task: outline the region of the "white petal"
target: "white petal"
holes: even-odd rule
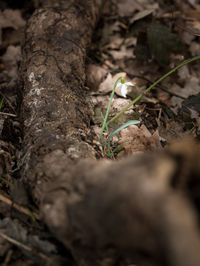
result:
[[[127,92],[128,94],[127,88],[128,87],[124,84],[123,83],[121,90],[121,94],[125,99],[126,97]]]
[[[118,82],[116,88],[118,88],[124,85],[120,82]]]
[[[136,86],[131,82],[126,82],[125,85],[128,86]]]

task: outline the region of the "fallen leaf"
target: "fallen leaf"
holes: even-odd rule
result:
[[[125,72],[121,72],[113,76],[109,73],[108,74],[106,78],[99,86],[98,92],[99,91],[101,93],[106,94],[112,91],[115,83],[118,78],[121,77],[126,78],[126,74]]]
[[[178,70],[177,72],[180,79],[180,81],[186,81],[189,77],[190,79],[190,75],[188,65],[185,65],[179,69]]]
[[[200,88],[199,79],[193,76],[189,77],[191,78],[186,79],[186,82],[184,88],[181,88],[178,84],[174,83],[171,87],[171,91],[182,96],[182,97],[187,98],[192,95],[198,95],[196,94],[200,93]],[[181,105],[184,99],[174,96],[171,99],[171,103],[173,107],[177,107],[175,106],[181,107]]]
[[[159,5],[152,0],[134,0],[136,1],[130,0],[118,0],[117,2],[118,10],[119,10],[118,12],[120,16],[128,16],[132,14],[136,11],[142,11],[146,9],[150,9],[154,7],[155,5],[157,6]]]
[[[131,100],[124,98],[118,98],[114,99],[111,105],[111,108],[115,110],[117,114],[119,112],[128,105],[131,101]],[[133,112],[134,111],[130,109],[126,112],[129,113]]]
[[[130,58],[133,58],[133,49],[131,48],[127,48],[127,46],[126,45],[122,45],[120,48],[120,50],[116,51],[118,50],[109,50],[108,53],[112,56],[114,60],[118,60]]]
[[[170,120],[166,121],[166,125],[165,127],[161,124],[158,129],[159,133],[160,138],[166,140],[167,143],[179,138],[183,137],[185,135],[184,128],[184,123],[182,123],[178,122],[173,119],[174,120]]]
[[[139,129],[136,125],[132,125],[125,129],[124,129],[120,132],[121,136],[121,141],[120,139],[119,144],[123,144],[124,149],[125,150],[120,153],[120,156],[126,154],[132,154],[140,152],[151,151],[161,149],[161,146],[159,136],[157,131],[154,132],[154,134],[151,134],[149,130],[147,129],[145,125],[142,125]]]
[[[25,23],[25,20],[22,18],[21,13],[19,10],[15,10],[7,9],[3,11],[0,11],[0,46],[2,43],[2,29],[8,28],[12,28],[16,30],[20,28],[24,27]]]
[[[197,37],[189,32],[185,31],[183,31],[182,34],[181,38],[185,44],[190,45],[190,43]]]
[[[151,15],[154,11],[156,9],[145,9],[147,10],[143,10],[141,11],[136,13],[130,20],[130,22],[131,24],[138,20],[142,19],[147,16]]]
[[[119,49],[124,40],[123,38],[119,38],[118,35],[116,38],[112,38],[108,44],[104,46],[104,51],[108,52],[109,54],[110,49]]]
[[[100,84],[108,73],[105,69],[99,66],[92,64],[90,64],[87,68],[87,85],[92,91],[96,91],[98,88]]]
[[[198,42],[192,41],[194,42],[191,42],[189,49],[190,53],[191,51],[192,56],[198,56],[199,54],[200,48],[200,44]]]
[[[191,76],[191,78],[186,80],[186,83],[183,89],[182,88],[182,93],[181,95],[187,98],[188,97],[192,95],[195,95],[199,93],[200,92],[200,88],[199,79],[193,76]]]
[[[2,57],[2,61],[3,61],[5,65],[8,70],[8,76],[10,79],[9,86],[15,86],[18,74],[18,64],[21,59],[21,50],[20,46],[16,46],[10,45],[7,49],[5,54]]]
[[[198,119],[200,115],[200,93],[196,95],[193,95],[189,97],[185,100],[184,99],[183,105],[189,109],[191,113],[191,118],[193,118]]]

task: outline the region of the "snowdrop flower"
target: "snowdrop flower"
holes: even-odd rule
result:
[[[122,78],[120,82],[119,81],[116,87],[116,88],[120,88],[121,90],[121,94],[125,99],[128,92],[128,89],[126,89],[130,86],[134,86],[135,85],[131,82],[125,82],[123,78]]]

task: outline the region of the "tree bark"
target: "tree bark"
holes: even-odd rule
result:
[[[43,7],[35,12],[27,24],[23,52],[22,78],[23,82],[22,118],[24,122],[24,135],[23,146],[19,162],[22,178],[31,192],[34,200],[39,205],[43,219],[55,235],[72,253],[78,265],[129,265],[134,262],[144,266],[153,265],[200,266],[200,240],[196,213],[190,201],[187,189],[187,180],[194,179],[199,175],[200,169],[193,164],[194,159],[199,157],[199,147],[195,143],[192,153],[183,151],[173,151],[156,155],[145,155],[135,156],[120,161],[96,160],[97,152],[91,142],[90,122],[92,115],[92,111],[84,85],[85,81],[85,57],[103,0],[56,1],[43,2]],[[182,156],[182,165],[177,155],[178,153]],[[184,196],[181,191],[185,191],[188,196]],[[170,184],[175,183],[175,188]]]
[[[44,7],[36,11],[29,21],[25,31],[25,43],[23,47],[23,64],[21,69],[23,84],[23,97],[21,114],[24,124],[24,135],[23,148],[21,158],[22,174],[24,181],[30,183],[35,199],[40,199],[40,192],[42,184],[46,179],[43,169],[42,162],[45,155],[59,149],[67,153],[71,159],[88,158],[95,158],[96,154],[94,149],[89,143],[88,135],[92,110],[88,100],[87,92],[84,85],[85,81],[85,57],[91,38],[101,7],[103,1],[99,0],[75,1],[43,1]]]

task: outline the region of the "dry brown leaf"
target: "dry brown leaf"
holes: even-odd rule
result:
[[[182,34],[182,40],[188,45],[190,45],[192,41],[197,37],[189,32],[185,31],[183,31]]]
[[[135,46],[137,42],[137,38],[135,37],[128,37],[130,38],[126,38],[124,42],[127,47],[134,46]]]
[[[181,95],[187,98],[188,97],[192,95],[196,95],[196,94],[200,93],[200,88],[199,79],[193,76],[191,76],[191,78],[186,80],[186,82],[185,86],[182,90],[182,94]]]
[[[120,72],[113,76],[109,73],[108,74],[106,78],[100,85],[98,91],[99,92],[102,94],[106,94],[112,91],[115,83],[116,82],[118,78],[123,77],[125,80],[125,82],[131,82],[134,84],[136,83],[126,77],[126,73],[124,72]],[[139,87],[135,86],[130,86],[126,89],[128,90],[127,96],[128,95],[133,98],[137,97],[141,91]],[[118,96],[123,97],[120,86],[117,88],[116,88],[115,92]]]
[[[121,72],[113,76],[109,73],[108,74],[106,78],[100,85],[98,91],[101,93],[106,94],[112,91],[115,83],[118,78],[121,77],[126,78],[126,74],[125,72]]]
[[[191,51],[192,56],[198,56],[200,51],[200,44],[199,43],[194,41],[195,42],[191,42],[191,44],[189,48],[190,53]]]
[[[123,145],[124,149],[124,151],[120,153],[120,156],[126,154],[131,154],[140,152],[151,151],[159,149],[161,149],[161,146],[158,133],[159,132],[155,131],[154,134],[151,134],[144,124],[139,129],[136,125],[132,125],[125,129],[124,129],[120,132],[121,136],[121,139],[119,143]]]
[[[167,127],[163,127],[161,124],[160,126],[158,130],[159,130],[159,134],[161,138],[165,139],[167,143],[172,141],[173,140],[181,138],[186,134],[183,129],[184,125],[179,122],[173,121],[175,120],[169,120],[171,121],[167,121],[166,126]]]
[[[174,83],[171,88],[171,91],[180,95],[186,98],[187,98],[192,95],[196,95],[196,94],[200,93],[200,88],[199,79],[193,76],[190,76],[190,78],[187,78],[186,81],[184,88],[181,88],[178,84]],[[181,103],[183,102],[183,99],[179,98],[175,96],[174,95],[171,99],[172,106],[177,106],[181,107]]]
[[[16,83],[18,72],[18,63],[21,59],[21,50],[20,46],[16,46],[10,45],[7,49],[6,53],[2,56],[2,61],[3,61],[5,65],[8,70],[8,75],[10,79],[9,86],[15,86],[15,81]]]
[[[131,101],[130,99],[122,98],[117,98],[113,100],[111,106],[111,108],[115,110],[117,114],[118,111],[119,112],[128,105]],[[130,109],[125,113],[132,113],[133,111],[134,110]]]
[[[109,42],[110,43],[104,46],[104,51],[108,52],[108,54],[110,50],[108,49],[119,49],[124,40],[124,39],[114,35],[112,39],[111,37],[111,41]]]
[[[128,16],[132,14],[133,12],[137,11],[141,11],[145,9],[150,9],[154,7],[155,5],[154,1],[152,0],[118,0],[118,4],[117,2],[118,7],[118,11],[119,15],[124,16]],[[156,5],[157,6],[158,6],[157,2]]]
[[[161,90],[158,90],[157,95],[157,99],[161,102],[165,103],[167,106],[171,106],[171,98],[169,94],[169,93],[166,92]]]
[[[193,31],[194,33],[199,35],[200,33],[200,21],[196,20],[191,22],[190,23],[188,26],[190,30],[191,28],[192,33]],[[199,14],[200,16],[200,11]]]
[[[153,13],[155,9],[146,9],[144,10],[143,10],[139,12],[138,12],[131,18],[130,23],[133,23],[138,20],[145,18],[147,16],[148,16]]]
[[[180,81],[184,81],[188,79],[189,77],[190,79],[190,75],[188,65],[186,65],[184,66],[179,69],[178,70],[177,72],[180,79]]]
[[[22,27],[24,27],[25,24],[25,20],[23,19],[19,10],[15,10],[7,9],[3,11],[0,11],[0,46],[2,43],[2,29],[5,28],[12,28],[16,30]]]
[[[181,107],[181,105],[183,101],[183,99],[175,96],[172,96],[171,101],[171,106],[174,107]],[[171,87],[172,88],[170,88],[172,92],[182,95],[181,93],[182,89],[178,84],[174,83]]]
[[[92,91],[96,91],[98,88],[100,84],[108,73],[105,69],[99,66],[92,64],[90,64],[87,69],[87,85]]]
[[[134,58],[133,51],[133,49],[131,48],[127,48],[127,46],[125,45],[121,45],[120,50],[116,51],[118,50],[109,50],[108,53],[112,56],[114,60],[118,60],[125,59]]]

